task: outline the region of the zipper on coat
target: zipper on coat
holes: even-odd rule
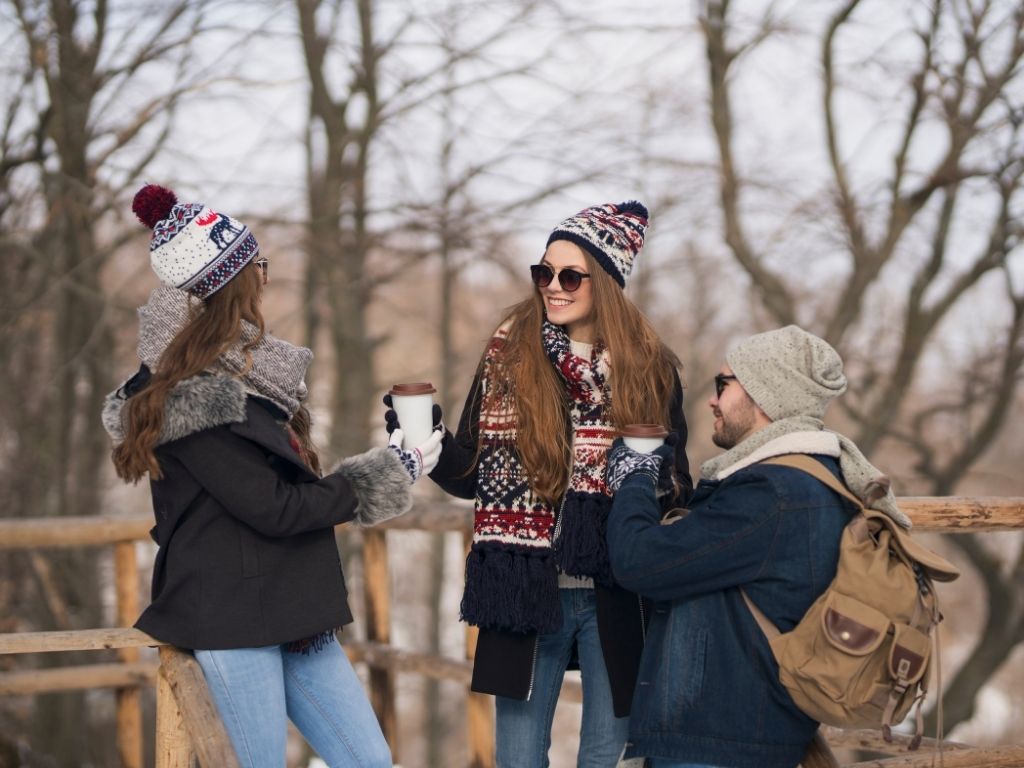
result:
[[[532,659],[530,677],[526,701],[530,701],[534,687],[537,661],[539,650],[539,645],[540,635],[538,632],[535,639],[535,644]]]
[[[558,539],[561,530],[563,513],[567,500],[568,490],[567,490],[560,505],[556,519],[556,523],[552,538],[552,547]]]

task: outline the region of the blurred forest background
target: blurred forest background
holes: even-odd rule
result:
[[[130,198],[143,182],[161,183],[248,223],[272,263],[265,311],[275,334],[316,349],[309,382],[319,445],[330,461],[383,441],[381,393],[395,381],[432,380],[450,424],[456,421],[482,346],[503,309],[529,291],[527,265],[539,257],[550,227],[586,205],[638,198],[652,210],[652,227],[628,291],[683,360],[693,462],[712,456],[706,402],[723,349],[741,335],[795,321],[824,336],[843,353],[852,385],[829,419],[893,476],[898,495],[1024,495],[1021,376],[1024,363],[1024,192],[1024,4],[1017,0],[634,0],[114,0],[0,0],[0,515],[11,517],[111,514],[149,510],[148,489],[116,482],[99,416],[102,397],[135,369],[136,309],[156,284],[148,260],[148,233],[130,214]],[[1024,557],[1020,533],[927,540],[964,567],[965,577],[944,591],[944,719],[948,736],[979,745],[1024,739]],[[83,552],[0,553],[0,632],[101,627],[111,624],[110,558]],[[394,534],[395,644],[462,658],[464,640],[457,617],[462,555],[458,535]],[[0,746],[39,766],[115,765],[110,692],[0,699]],[[399,679],[403,765],[432,767],[465,764],[464,690],[407,676]],[[577,706],[563,705],[556,725],[554,765],[573,765]],[[66,655],[0,656],[0,668],[69,663]],[[357,538],[341,536],[355,595],[360,581]]]

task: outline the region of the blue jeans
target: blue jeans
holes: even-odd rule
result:
[[[496,768],[546,768],[551,740],[551,728],[556,704],[574,641],[577,646],[582,678],[583,696],[578,768],[614,768],[622,753],[627,739],[629,718],[615,718],[613,710],[612,695],[598,633],[594,589],[559,589],[564,620],[558,632],[539,635],[532,694],[527,701],[496,696]]]
[[[722,768],[709,764],[685,762],[676,762],[654,758],[649,760],[650,768]]]
[[[288,652],[285,645],[223,650],[195,650],[195,657],[202,668],[214,701],[243,768],[282,768],[285,764],[287,721],[289,717],[319,756],[332,768],[389,768],[392,764],[390,751],[360,682],[337,640],[318,651],[310,650],[307,654]]]

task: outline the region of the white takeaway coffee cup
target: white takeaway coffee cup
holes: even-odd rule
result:
[[[664,427],[658,424],[631,424],[624,427],[621,433],[624,443],[632,450],[643,453],[650,453],[663,444],[668,432]]]
[[[432,410],[433,406],[433,394],[436,390],[430,382],[396,384],[389,390],[392,400],[393,407],[397,414],[400,427],[403,433],[403,448],[411,449],[424,443],[430,436],[433,430]]]

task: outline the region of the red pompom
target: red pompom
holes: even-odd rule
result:
[[[150,184],[145,186],[137,192],[133,200],[132,209],[138,218],[145,226],[152,228],[160,221],[167,217],[177,202],[177,198],[173,191],[158,185]]]

